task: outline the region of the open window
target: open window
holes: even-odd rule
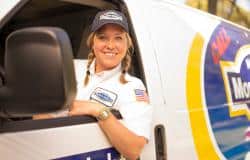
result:
[[[9,21],[1,28],[0,35],[0,53],[0,66],[4,66],[4,49],[6,37],[12,32],[21,28],[29,27],[34,26],[52,26],[61,28],[65,30],[69,36],[72,44],[73,53],[75,58],[86,59],[88,55],[89,51],[86,45],[86,39],[90,32],[90,25],[95,15],[99,10],[106,9],[115,9],[120,10],[129,17],[128,13],[125,6],[122,1],[118,2],[95,0],[90,1],[86,0],[79,1],[75,0],[56,0],[52,1],[48,0],[30,0],[25,3],[21,9],[19,9],[13,17],[9,18]],[[135,52],[133,56],[132,74],[143,79],[143,77],[139,63],[138,50],[136,43],[136,38],[133,33],[133,29],[130,20],[129,21],[131,35],[135,46]]]
[[[5,60],[5,45],[7,36],[13,32],[17,30],[29,27],[56,27],[61,28],[66,31],[68,35],[72,45],[73,55],[75,59],[86,59],[88,55],[89,51],[86,45],[86,39],[90,32],[90,26],[95,15],[99,11],[105,9],[114,9],[122,11],[128,18],[129,25],[131,34],[135,49],[132,57],[131,74],[144,80],[143,70],[141,66],[139,50],[136,42],[136,38],[133,29],[129,14],[123,2],[115,0],[114,1],[96,0],[80,0],[82,1],[76,0],[28,0],[22,2],[20,7],[16,7],[12,14],[9,14],[6,22],[1,22],[0,37],[0,72],[1,70],[0,79],[0,87],[4,85],[5,78],[4,75],[5,70],[4,66]],[[69,125],[73,123],[83,123],[76,118],[74,118],[74,122],[70,123],[69,120],[65,120],[65,124],[61,119],[60,125]],[[18,118],[14,118],[14,120],[22,120],[23,118]],[[45,127],[48,127],[48,125],[53,123],[46,123]],[[58,125],[55,119],[50,121],[55,121],[56,125]],[[43,126],[41,125],[32,125],[35,126]],[[26,127],[29,125],[25,125]]]

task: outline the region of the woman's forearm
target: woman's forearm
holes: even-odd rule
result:
[[[134,133],[128,129],[119,121],[116,118],[111,112],[107,119],[102,120],[98,121],[99,125],[106,135],[112,145],[125,157],[130,160],[136,160],[139,156],[143,148],[147,141],[144,137],[138,136]],[[69,113],[69,115],[73,116],[76,115],[90,115],[95,117],[99,117],[98,116],[104,107],[102,104],[94,102],[88,101],[75,101],[73,104]]]
[[[136,160],[139,156],[143,148],[146,143],[146,139],[144,137],[138,136],[132,132],[128,129],[119,121],[111,114],[106,120],[100,121],[99,120],[99,124],[102,129],[108,138],[111,143],[122,155],[130,160]]]

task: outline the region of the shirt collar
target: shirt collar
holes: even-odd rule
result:
[[[101,78],[105,79],[109,78],[118,73],[121,72],[122,66],[121,68],[121,63],[114,68],[109,70],[107,70],[97,73],[95,73],[95,65],[96,61],[94,60],[91,64],[89,69],[91,76],[94,76],[95,75]]]

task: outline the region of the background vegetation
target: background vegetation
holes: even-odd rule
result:
[[[202,10],[213,14],[224,18],[248,28],[250,28],[250,10],[245,7],[238,5],[237,0],[186,0],[186,4],[195,8],[201,9]],[[249,4],[250,4],[250,0],[244,0]]]

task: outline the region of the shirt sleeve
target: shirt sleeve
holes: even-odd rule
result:
[[[83,99],[82,96],[84,92],[83,87],[84,89],[84,80],[86,75],[86,71],[87,61],[88,60],[76,59],[74,61],[74,66],[76,79],[77,85],[77,91],[75,99],[77,100],[81,100]]]
[[[130,130],[139,136],[142,136],[149,140],[150,139],[150,135],[152,118],[152,109],[153,109],[149,102],[147,94],[145,88],[143,84],[140,80],[136,78],[131,81],[128,82],[125,87],[122,95],[123,97],[120,103],[119,109],[121,114],[123,118],[123,124]]]

